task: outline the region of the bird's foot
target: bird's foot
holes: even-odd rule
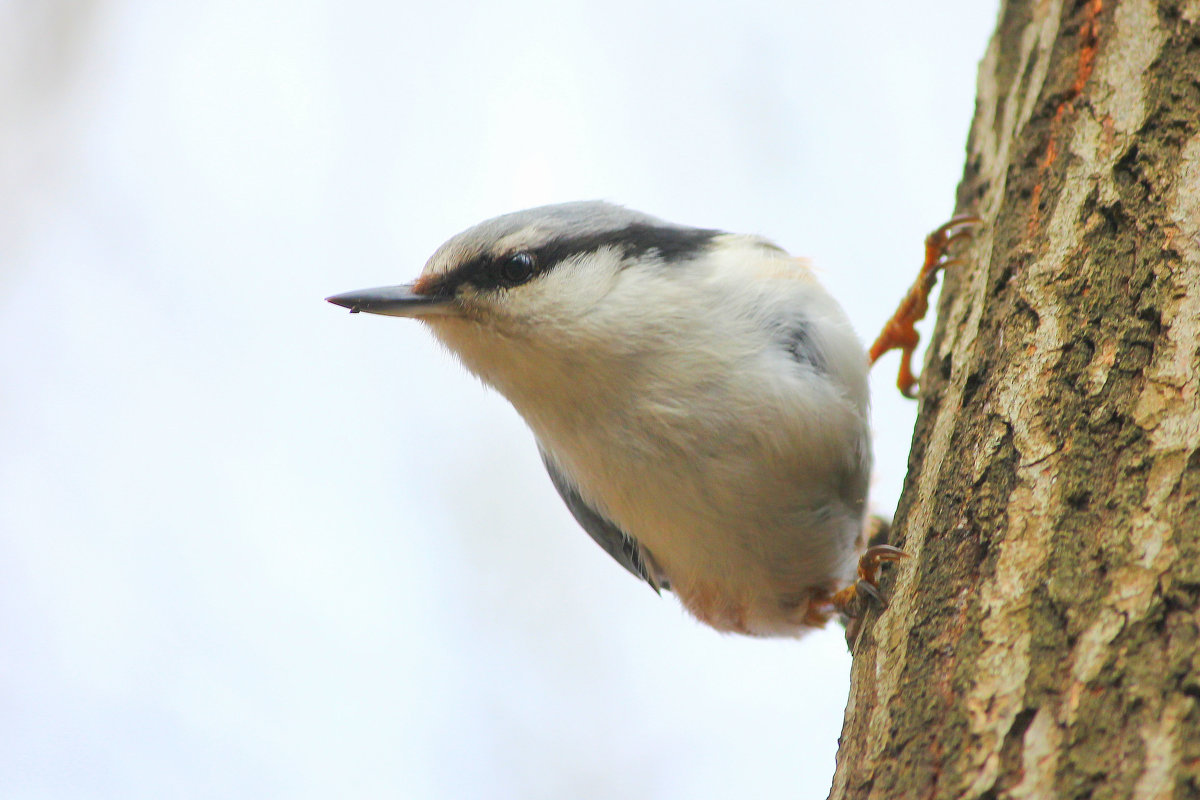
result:
[[[830,599],[830,603],[837,612],[847,619],[846,626],[846,640],[852,652],[859,635],[863,618],[872,602],[877,603],[882,610],[888,607],[887,599],[878,584],[880,568],[885,563],[898,561],[909,556],[903,550],[888,544],[879,544],[867,548],[859,559],[858,578],[856,582],[836,593]]]
[[[916,397],[915,388],[920,380],[912,372],[912,355],[920,339],[914,324],[923,319],[928,309],[928,297],[937,280],[937,273],[942,269],[962,263],[962,259],[950,255],[957,243],[970,239],[983,220],[973,215],[960,215],[954,217],[928,235],[925,241],[925,260],[916,280],[869,351],[869,358],[872,365],[884,354],[894,349],[901,349],[901,363],[897,383],[901,393],[910,398]]]

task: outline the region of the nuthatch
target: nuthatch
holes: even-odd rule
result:
[[[864,550],[865,503],[872,460],[868,421],[867,356],[837,302],[821,287],[808,265],[763,238],[681,226],[604,202],[576,202],[521,211],[486,221],[451,238],[431,257],[415,283],[340,294],[327,299],[352,311],[418,318],[475,374],[507,398],[531,428],[553,484],[584,531],[624,567],[656,589],[670,589],[698,619],[719,630],[758,635],[797,635],[824,624],[836,611],[853,612],[866,595],[878,597],[873,579],[880,562],[897,559],[901,551],[885,546]]]

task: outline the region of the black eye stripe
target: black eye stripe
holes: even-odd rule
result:
[[[642,257],[654,251],[664,263],[673,263],[692,259],[702,252],[720,232],[713,230],[664,226],[655,226],[643,223],[633,223],[623,228],[606,232],[557,240],[535,250],[547,262],[556,264],[578,254],[595,251],[606,246],[617,248],[624,257]]]
[[[615,248],[622,257],[642,257],[654,253],[665,265],[694,259],[721,233],[713,230],[651,225],[643,223],[633,223],[621,229],[558,239],[541,246],[499,256],[479,256],[460,265],[437,280],[431,288],[434,294],[453,295],[461,284],[469,284],[479,289],[510,288],[533,279],[575,256],[596,251],[605,247]],[[533,262],[526,272],[524,263],[518,273],[513,259],[527,255]]]

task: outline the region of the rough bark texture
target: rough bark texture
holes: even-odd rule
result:
[[[896,542],[915,557],[892,571],[890,609],[869,619],[854,662],[852,687],[831,798],[1200,798],[1200,127],[1200,0],[1007,0],[980,70],[977,107],[957,211],[978,213],[987,223],[968,253],[971,263],[947,275],[929,351],[906,487],[896,515]]]

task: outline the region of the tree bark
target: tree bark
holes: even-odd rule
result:
[[[895,515],[894,542],[912,555],[885,579],[891,608],[870,615],[855,655],[851,690],[831,798],[1200,798],[1200,201],[1200,0],[1005,0],[979,74],[977,107],[956,211],[985,219],[963,265],[947,273],[928,354],[906,486]]]

